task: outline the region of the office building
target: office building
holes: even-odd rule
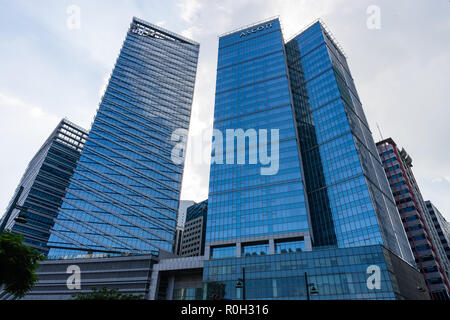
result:
[[[182,229],[184,229],[185,224],[186,220],[187,209],[191,206],[195,204],[195,202],[194,201],[186,200],[180,200],[179,211],[178,210],[177,226],[181,228]]]
[[[88,132],[64,118],[57,126],[30,162],[20,182],[1,222],[5,229],[23,236],[25,244],[40,251],[43,255],[47,255],[49,250],[47,244],[54,221],[60,208],[68,186],[87,138]],[[16,196],[18,201],[14,203]]]
[[[432,293],[433,299],[440,300],[448,300],[450,290],[448,275],[450,268],[445,250],[436,229],[432,218],[424,201],[412,170],[412,159],[405,149],[400,149],[393,140],[390,138],[377,143],[378,150],[396,202],[412,250],[415,256],[416,263],[424,275],[430,292]]]
[[[450,224],[441,213],[434,205],[431,201],[426,201],[426,205],[429,213],[434,223],[434,226],[444,248],[447,256],[450,263]]]
[[[153,267],[158,261],[158,257],[151,255],[146,255],[107,257],[102,255],[98,256],[86,254],[75,259],[70,259],[48,260],[41,262],[36,272],[39,279],[35,286],[22,300],[32,300],[36,301],[49,300],[73,300],[77,294],[88,294],[93,292],[93,289],[100,290],[104,288],[117,290],[118,293],[138,296],[144,299],[148,299],[150,291],[150,285]],[[16,300],[17,298],[5,292],[0,290],[0,300]],[[74,274],[79,271],[79,279],[74,278]]]
[[[84,149],[68,189],[50,238],[50,257],[75,256],[88,253],[97,254],[157,254],[160,250],[173,252],[183,169],[184,152],[179,152],[185,144],[184,136],[189,126],[199,49],[198,44],[181,36],[134,17],[129,29],[95,118]],[[179,139],[171,139],[174,132],[178,133]]]
[[[279,19],[271,19],[220,36],[214,120],[214,129],[223,132],[242,129],[249,143],[242,147],[228,148],[228,134],[226,147],[218,148],[213,142],[213,160],[211,165],[206,242],[204,278],[205,283],[204,294],[208,299],[211,290],[227,287],[225,298],[243,298],[233,284],[247,271],[247,299],[305,299],[309,296],[302,290],[306,272],[314,274],[315,285],[320,293],[315,299],[399,299],[415,296],[415,292],[403,293],[393,284],[402,276],[387,267],[391,256],[417,279],[421,277],[414,265],[414,259],[370,131],[343,52],[322,23],[316,22],[288,42],[284,41]],[[377,289],[364,286],[368,268],[375,263],[387,272],[386,283]],[[268,148],[273,155],[279,153],[278,169],[270,174],[262,173],[271,164],[263,159],[255,162],[253,156]],[[352,270],[339,267],[334,261],[348,255],[355,265]],[[227,161],[238,157],[244,151],[245,164]],[[220,149],[226,150],[227,164],[220,163]],[[272,134],[266,141],[261,133],[265,129]],[[252,130],[260,133],[257,142],[252,135]]]
[[[208,207],[208,201],[206,200],[202,202],[189,207],[187,210],[186,221],[181,244],[181,250],[180,255],[189,257],[196,256],[203,256],[204,254],[205,243],[207,215]]]
[[[181,252],[182,241],[184,229],[178,226],[176,227],[175,236],[175,241],[173,253],[180,256]]]
[[[187,209],[191,206],[195,204],[195,202],[194,201],[184,200],[180,200],[179,208],[178,211],[177,224],[175,236],[175,243],[173,253],[177,255],[181,255],[181,249],[183,237],[184,227],[185,226]]]

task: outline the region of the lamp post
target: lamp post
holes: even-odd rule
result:
[[[311,285],[308,281],[308,276],[306,272],[305,273],[305,283],[307,298],[308,302],[310,299],[311,301],[310,294],[315,295],[316,295],[320,292],[315,288],[315,286],[312,282]],[[310,288],[311,286],[311,290]]]
[[[242,270],[242,278],[239,278],[237,284],[236,283],[236,288],[242,288],[243,296],[243,300],[246,300],[246,288],[245,271],[245,267],[243,267]]]

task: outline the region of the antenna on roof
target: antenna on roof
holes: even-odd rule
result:
[[[382,141],[383,140],[384,140],[380,127],[378,123],[376,123],[378,130]]]

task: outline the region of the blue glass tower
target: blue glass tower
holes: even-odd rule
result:
[[[54,224],[54,220],[62,204],[68,186],[75,169],[87,137],[88,132],[70,121],[63,119],[54,130],[30,162],[8,207],[10,214],[3,217],[1,224],[5,225],[6,229],[23,236],[25,244],[37,250],[43,255],[47,255],[49,251],[47,244],[50,236],[50,231]],[[13,204],[16,196],[18,200],[16,205]],[[22,221],[17,217],[23,217]],[[20,194],[21,187],[23,190]]]
[[[245,164],[212,162],[210,176],[208,217],[206,241],[213,257],[228,255],[235,256],[251,252],[275,252],[275,242],[281,243],[287,241],[293,245],[302,247],[310,245],[309,226],[305,192],[301,169],[301,160],[291,97],[284,43],[279,20],[272,20],[254,27],[220,37],[216,92],[214,129],[224,133],[230,129],[247,131],[265,129],[272,134],[272,129],[279,130],[279,147],[269,143],[267,149],[273,153],[279,151],[279,166],[276,174],[262,175],[260,170],[266,166],[259,161],[250,165],[250,154],[257,151],[250,144],[246,144]],[[221,154],[213,153],[214,158],[221,158]],[[241,243],[254,244],[244,248]],[[257,144],[262,148],[261,135]],[[238,150],[230,150],[236,156]],[[259,243],[261,239],[268,240],[264,243]],[[299,240],[294,243],[292,239]]]
[[[172,141],[172,133],[179,129],[187,130],[189,126],[199,48],[197,43],[134,17],[91,129],[90,133],[51,234],[49,244],[52,248],[49,257],[70,256],[86,253],[152,253],[161,250],[172,251],[174,239],[183,170],[183,163],[172,161],[172,151],[179,141]]]
[[[286,46],[300,147],[302,154],[315,246],[348,247],[382,244],[407,261],[414,261],[392,194],[358,95],[344,54],[321,23],[317,22],[287,43]]]
[[[414,260],[365,116],[344,54],[322,23],[317,22],[285,44],[278,18],[243,28],[220,37],[216,94],[214,128],[223,132],[242,129],[249,143],[245,145],[245,163],[223,164],[217,161],[217,132],[214,136],[209,195],[208,217],[205,255],[210,259],[205,262],[204,274],[204,298],[218,295],[230,299],[242,299],[243,292],[236,288],[236,282],[246,272],[246,299],[309,299],[306,273],[319,291],[318,299],[392,299],[427,298],[426,285],[423,278],[413,265]],[[250,156],[263,145],[252,142],[251,129],[279,129],[279,147],[271,143],[272,152],[279,150],[279,171],[271,175],[261,175],[262,163],[252,163]],[[371,270],[379,271],[381,281],[375,286],[370,283]],[[238,147],[225,153],[237,155]],[[418,287],[425,293],[419,298]]]

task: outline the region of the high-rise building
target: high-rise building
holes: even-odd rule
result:
[[[443,299],[447,300],[450,299],[450,289],[448,275],[450,268],[445,250],[434,224],[433,219],[428,210],[412,171],[412,159],[404,149],[399,149],[393,139],[390,138],[377,143],[378,150],[396,202],[412,250],[415,256],[416,263],[424,275],[429,289],[432,294],[433,298],[439,300]]]
[[[204,278],[206,299],[216,289],[225,294],[225,298],[242,298],[234,285],[246,269],[247,285],[247,298],[291,299],[307,299],[306,271],[320,292],[318,299],[398,299],[415,296],[418,292],[406,292],[398,287],[401,275],[388,267],[395,261],[408,273],[420,281],[421,276],[415,268],[414,259],[370,131],[344,54],[323,24],[318,21],[289,41],[285,43],[279,20],[273,19],[243,28],[221,36],[219,40],[218,68],[214,120],[214,129],[226,136],[226,146],[217,147],[217,136],[213,142],[213,159],[211,167],[205,255],[211,260],[205,261]],[[386,282],[376,290],[366,285],[367,273],[372,264],[379,265],[386,277]],[[277,160],[276,170],[268,174],[266,169],[273,164],[262,158],[255,162],[254,154],[263,155],[269,148],[273,159]],[[347,258],[355,262],[354,270],[347,272],[338,265]],[[243,147],[238,142],[242,137],[250,142]],[[264,129],[271,134],[270,143],[264,136]],[[236,157],[242,162],[232,163]],[[227,145],[235,140],[238,144]]]
[[[161,250],[172,252],[174,244],[183,168],[184,154],[179,152],[185,144],[185,133],[189,126],[199,50],[199,44],[186,38],[134,17],[130,27],[101,102],[84,149],[53,228],[49,243],[52,248],[49,257],[72,256],[88,253],[128,254],[147,253],[156,253]]]
[[[187,209],[191,206],[195,204],[195,202],[194,201],[186,200],[181,200],[179,206],[178,217],[177,222],[177,226],[181,228],[182,229],[184,229],[185,224],[186,220]]]
[[[87,138],[88,132],[64,118],[54,130],[30,162],[8,207],[9,217],[4,216],[1,224],[5,226],[5,229],[24,236],[24,243],[46,255],[49,250],[47,244],[54,221],[60,208],[68,186]],[[20,208],[12,207],[17,194],[18,200],[15,204]],[[22,220],[16,219],[20,216]]]
[[[180,200],[178,212],[177,223],[176,231],[175,236],[175,243],[173,251],[174,254],[179,255],[181,254],[182,243],[184,228],[186,220],[186,216],[187,210],[190,206],[194,205],[196,203],[194,201],[186,200]]]
[[[206,227],[208,207],[208,200],[203,201],[203,202],[190,206],[187,210],[185,227],[183,233],[181,245],[181,250],[180,255],[189,257],[192,256],[200,256],[204,254],[206,232]]]
[[[438,234],[442,244],[446,252],[447,258],[450,264],[450,224],[441,213],[434,205],[431,201],[426,201],[426,205],[434,223],[435,229]]]

